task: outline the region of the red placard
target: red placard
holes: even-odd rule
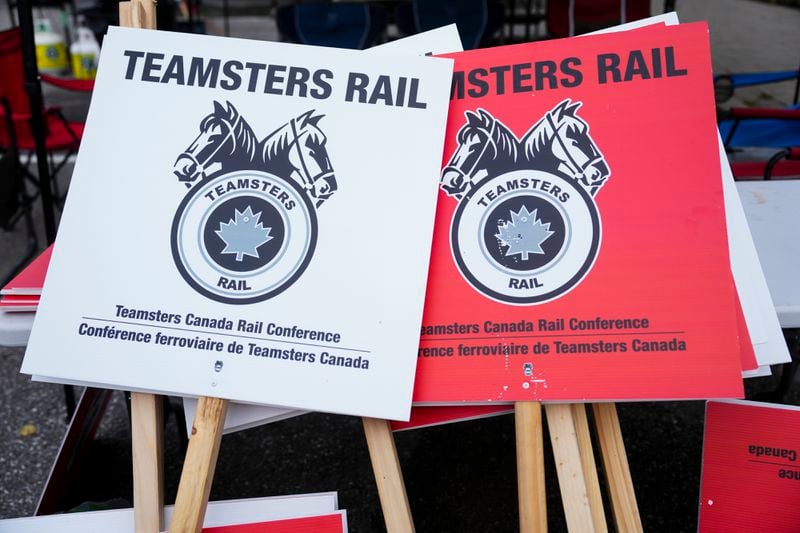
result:
[[[209,533],[341,533],[345,531],[345,520],[343,512],[333,514],[309,517],[305,517],[268,521],[256,523],[244,524],[203,528],[202,532]]]
[[[786,532],[797,531],[800,520],[800,464],[797,457],[800,450],[800,408],[751,402],[719,402],[711,401],[707,403],[699,518],[699,532],[757,531],[762,532]]]
[[[455,53],[455,71],[414,396],[417,404],[533,400],[614,400],[725,397],[742,396],[740,350],[735,293],[729,263],[707,32],[702,23]]]

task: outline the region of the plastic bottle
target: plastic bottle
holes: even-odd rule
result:
[[[96,75],[98,57],[100,49],[92,31],[88,28],[82,26],[77,28],[77,40],[71,45],[70,50],[72,61],[73,76],[77,79],[94,79]]]
[[[68,66],[66,47],[62,36],[54,31],[48,19],[36,19],[34,22],[34,38],[36,51],[37,63],[39,70],[46,73],[62,73]]]

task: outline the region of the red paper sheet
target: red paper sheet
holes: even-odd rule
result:
[[[707,403],[699,518],[699,531],[707,533],[740,531],[777,532],[796,532],[800,523],[800,474],[800,408],[751,402],[721,402],[711,401]]]
[[[734,285],[730,271],[706,25],[689,24],[642,31],[592,36],[570,41],[552,41],[454,54],[456,74],[450,111],[414,398],[418,404],[534,400],[624,400],[742,396],[741,355]]]

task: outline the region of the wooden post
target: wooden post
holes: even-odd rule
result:
[[[169,531],[173,533],[195,533],[201,531],[215,469],[222,436],[222,432],[229,401],[217,398],[200,397],[198,403],[176,498],[174,512]]]
[[[615,403],[598,403],[593,405],[596,429],[607,480],[617,530],[621,532],[643,532],[642,526],[633,486]]]
[[[521,533],[547,533],[547,514],[544,466],[543,433],[541,407],[539,402],[527,401],[515,403],[515,420],[519,517]]]
[[[162,528],[164,487],[163,448],[163,399],[153,394],[133,393],[131,395],[131,413],[134,491],[134,526],[136,533],[158,533]],[[119,14],[120,26],[138,28],[155,28],[155,3],[151,0],[132,0],[119,3]]]
[[[577,440],[581,458],[581,463],[586,483],[587,495],[589,502],[595,530],[599,532],[607,532],[607,526],[598,476],[591,438],[585,404],[572,404],[571,407]]]
[[[132,392],[131,398],[132,443],[134,492],[134,523],[136,533],[154,533],[162,530],[164,490],[163,445],[163,402],[161,397],[151,394]]]
[[[387,533],[411,533],[415,531],[412,517],[393,436],[389,422],[385,420],[364,417],[362,420],[385,522]]]
[[[590,533],[596,531],[588,495],[587,484],[583,469],[580,449],[571,404],[545,404],[548,424],[567,524],[569,531]]]

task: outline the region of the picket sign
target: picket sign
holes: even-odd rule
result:
[[[198,403],[176,498],[174,514],[168,530],[174,533],[201,532],[221,441],[228,400],[201,396]],[[135,529],[136,533],[156,533],[163,530],[163,468],[162,397],[145,393],[131,393],[134,488],[134,509]],[[374,473],[387,529],[390,533],[397,532],[407,533],[415,531],[389,421],[364,418],[363,423]],[[155,0],[132,0],[119,3],[120,26],[136,28],[156,29]]]

